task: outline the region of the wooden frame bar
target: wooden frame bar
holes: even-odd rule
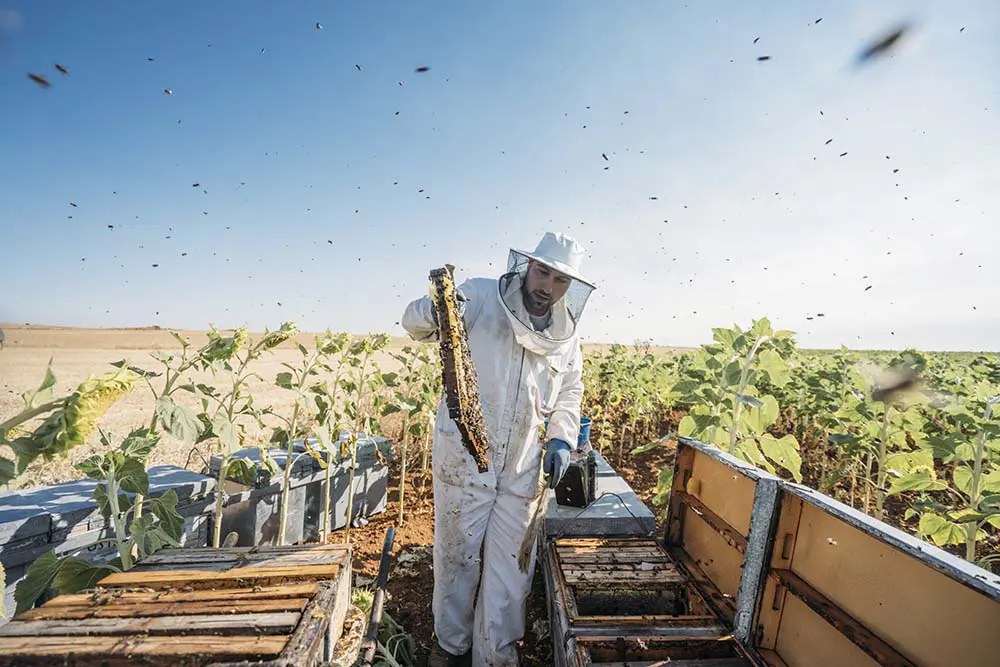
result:
[[[742,554],[746,554],[747,546],[747,538],[736,530],[706,506],[697,498],[684,491],[675,491],[680,504],[688,507],[698,516],[723,537],[727,543]]]
[[[808,487],[788,482],[782,482],[782,492],[795,496],[886,544],[915,558],[929,567],[1000,603],[1000,575],[992,573],[889,525]]]

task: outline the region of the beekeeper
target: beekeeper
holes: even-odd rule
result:
[[[433,468],[435,515],[433,612],[437,642],[428,665],[473,665],[477,667],[517,665],[516,643],[523,637],[525,606],[534,569],[534,548],[526,573],[518,566],[518,556],[537,502],[543,470],[550,488],[563,477],[578,439],[582,394],[582,354],[577,333],[579,318],[594,287],[580,272],[584,249],[565,234],[546,233],[533,253],[511,249],[506,273],[499,278],[471,278],[458,287],[460,307],[478,380],[483,415],[489,442],[489,469],[480,475],[443,400],[438,410],[433,441]],[[438,340],[436,318],[429,295],[408,304],[401,323],[412,338],[422,342]],[[540,435],[545,418],[549,420],[544,439]]]

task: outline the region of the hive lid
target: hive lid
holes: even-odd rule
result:
[[[688,554],[720,590],[733,600],[733,635],[770,666],[795,667],[818,665],[982,665],[995,664],[995,629],[1000,627],[1000,577],[808,487],[779,479],[704,443],[679,437],[667,524],[666,545]]]
[[[18,511],[31,513],[35,507],[49,517],[44,532],[72,528],[92,521],[104,524],[104,520],[97,508],[93,493],[98,481],[89,479],[82,479],[53,485],[0,494],[0,510],[7,509],[12,521],[18,521]],[[210,477],[189,471],[174,465],[162,465],[149,468],[150,496],[155,498],[171,488],[176,492],[180,503],[206,495],[214,489],[214,480]],[[25,529],[16,530],[19,537]]]
[[[388,459],[391,454],[391,440],[377,436],[365,436],[357,444],[357,467],[368,467],[379,463],[376,448]],[[292,477],[302,478],[310,476],[323,470],[318,461],[306,452],[305,444],[301,440],[293,443],[293,459]],[[259,447],[251,447],[239,450],[231,455],[230,459],[242,458],[250,461],[256,466],[260,465],[261,459]],[[280,469],[284,470],[288,455],[285,449],[269,448],[268,455]],[[222,457],[218,454],[211,457],[210,464],[210,474],[217,476]],[[329,458],[326,452],[316,449],[316,453],[325,461]],[[319,447],[316,439],[308,439],[312,447]],[[349,462],[339,462],[339,466],[348,466]],[[346,432],[341,435],[341,440],[346,440]]]

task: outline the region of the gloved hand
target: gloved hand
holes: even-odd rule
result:
[[[566,472],[569,466],[571,449],[570,445],[564,441],[557,439],[551,439],[544,445],[543,466],[544,473],[549,476],[548,483],[548,487],[554,489]]]

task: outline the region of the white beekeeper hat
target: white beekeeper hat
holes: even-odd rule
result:
[[[594,284],[583,276],[580,270],[585,253],[584,248],[570,236],[562,233],[547,232],[538,244],[534,252],[512,249],[511,254],[518,254],[524,257],[534,260],[589,286],[595,288]]]
[[[498,281],[498,297],[514,330],[515,338],[526,348],[543,355],[565,352],[574,342],[578,323],[591,293],[596,289],[593,283],[584,278],[580,269],[585,252],[582,246],[568,235],[550,232],[545,234],[533,252],[510,249],[507,271]],[[536,330],[523,303],[522,288],[527,276],[530,261],[535,261],[569,277],[572,282],[561,298],[551,306],[551,318],[547,327],[540,331]]]

